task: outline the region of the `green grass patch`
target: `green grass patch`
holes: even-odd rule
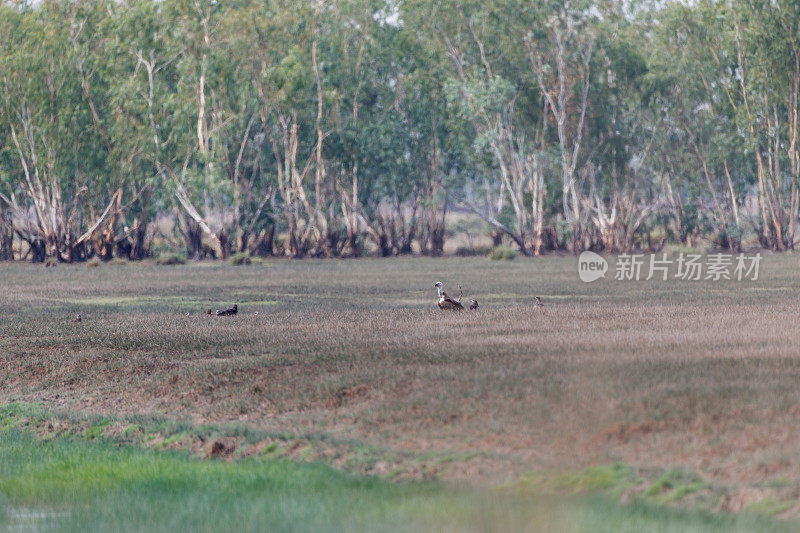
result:
[[[683,469],[671,469],[660,476],[651,486],[647,488],[644,494],[658,503],[667,503],[680,501],[687,496],[707,488],[708,484],[701,479],[693,472]]]
[[[9,404],[0,406],[0,431],[21,427],[28,419],[36,407],[28,404],[18,403]]]
[[[556,471],[545,471],[526,474],[519,480],[506,488],[525,493],[560,495],[577,495],[589,493],[604,493],[616,498],[627,488],[641,482],[629,466],[617,463],[618,464],[596,466],[570,472]]]
[[[191,530],[195,531],[266,530],[274,531],[415,530],[457,522],[468,529],[469,509],[482,509],[480,513],[489,512],[490,506],[482,504],[477,493],[453,493],[434,483],[392,484],[378,479],[349,476],[324,465],[252,458],[230,462],[197,460],[180,453],[151,451],[129,446],[117,446],[102,439],[90,441],[70,439],[40,440],[29,434],[11,430],[0,434],[0,453],[4,459],[0,466],[0,526],[38,530],[50,528],[67,531],[144,531]],[[520,523],[530,519],[527,508],[516,509]]]
[[[322,464],[248,458],[231,461],[201,461],[180,453],[117,445],[101,437],[91,440],[60,438],[42,440],[18,430],[0,431],[0,525],[11,530],[114,531],[242,531],[393,531],[444,530],[480,531],[491,530],[537,531],[789,531],[789,525],[758,516],[715,515],[654,507],[641,502],[623,507],[604,497],[552,499],[547,497],[534,499],[496,491],[456,490],[431,482],[391,483],[377,478],[349,476]],[[609,487],[628,475],[615,465],[564,482],[575,490],[593,487]]]
[[[770,515],[777,515],[787,510],[793,506],[793,502],[783,501],[779,501],[770,497],[768,497],[748,505],[745,509],[746,512]]]
[[[95,439],[102,436],[105,430],[110,424],[111,420],[107,419],[103,419],[93,424],[86,430],[85,435],[85,439],[90,440]]]
[[[135,307],[164,305],[184,307],[200,308],[211,305],[207,300],[177,296],[167,296],[138,295],[134,296],[107,296],[85,297],[65,299],[59,299],[59,302],[86,306],[109,307]],[[239,305],[256,306],[267,306],[276,305],[281,302],[277,300],[256,300],[252,301],[238,300]]]

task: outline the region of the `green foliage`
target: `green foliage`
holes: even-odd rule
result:
[[[780,251],[794,245],[793,193],[800,178],[796,93],[800,13],[792,2],[766,3],[762,0],[637,3],[584,1],[567,3],[494,0],[490,2],[345,0],[321,9],[312,2],[100,0],[96,2],[13,2],[0,5],[0,190],[4,197],[0,225],[24,240],[51,243],[40,253],[71,262],[101,251],[97,238],[76,243],[118,193],[122,210],[96,229],[131,247],[133,260],[148,256],[157,215],[180,212],[171,242],[182,238],[190,257],[204,255],[195,233],[229,245],[265,232],[296,233],[283,251],[300,255],[362,254],[366,240],[394,251],[410,249],[399,235],[412,235],[420,249],[440,253],[442,215],[451,205],[477,205],[494,229],[529,235],[540,216],[552,247],[596,245],[602,228],[598,214],[617,212],[623,249],[638,246],[653,226],[684,245],[700,234],[723,248],[751,239]],[[354,230],[348,210],[364,219]],[[29,217],[31,228],[9,222]]]

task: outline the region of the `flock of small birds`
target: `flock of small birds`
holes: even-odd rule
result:
[[[224,310],[217,309],[214,313],[210,308],[205,310],[205,315],[226,316],[230,316],[238,314],[238,304],[234,304],[232,307]],[[71,321],[77,323],[82,322],[82,318],[81,314],[77,314],[77,316]],[[191,316],[191,312],[186,312],[186,316],[189,317]],[[258,311],[254,313],[258,316]]]
[[[433,286],[437,288],[439,294],[438,307],[443,310],[460,311],[465,310],[464,305],[460,302],[464,294],[459,285],[460,294],[458,300],[449,297],[443,289],[443,282],[436,282]],[[225,316],[238,315],[238,304],[234,304],[233,306],[224,310],[217,309],[214,313],[210,307],[204,311],[206,315]],[[480,305],[476,299],[470,299],[469,311],[477,311]],[[539,296],[534,296],[534,306],[543,308],[544,304]],[[80,313],[71,321],[77,323],[82,323],[82,317]],[[187,317],[191,316],[191,312],[186,312]]]

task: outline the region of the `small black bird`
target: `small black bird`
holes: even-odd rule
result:
[[[222,311],[217,310],[216,314],[218,315],[216,316],[225,316],[236,315],[238,311],[238,304],[234,304],[234,306],[233,307],[226,310]]]
[[[474,310],[478,309],[479,306],[477,300],[473,299],[471,299],[471,304],[469,308],[470,310]]]
[[[535,296],[535,306],[539,307],[543,307],[544,305],[540,297],[539,296]]]

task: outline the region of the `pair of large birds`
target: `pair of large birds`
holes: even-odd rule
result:
[[[461,311],[465,309],[461,301],[461,297],[464,295],[460,288],[460,295],[458,300],[449,297],[443,289],[443,284],[439,281],[434,284],[438,291],[439,298],[438,307],[443,310]],[[471,299],[469,309],[474,310],[478,309],[479,306],[477,300]]]
[[[461,301],[463,294],[460,287],[460,295],[458,301],[448,296],[446,292],[444,291],[442,282],[438,281],[433,286],[437,288],[439,297],[438,303],[438,307],[443,310],[460,311],[464,310],[464,307]],[[477,310],[479,306],[477,300],[471,298],[470,302],[469,311]],[[539,296],[535,296],[535,306],[540,307],[545,306]]]

